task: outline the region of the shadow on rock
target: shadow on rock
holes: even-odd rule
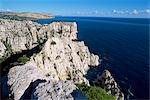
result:
[[[39,79],[31,83],[27,89],[26,89],[24,93],[21,97],[20,100],[30,100],[32,95],[32,93],[34,93],[35,88],[41,83],[43,83],[47,81],[45,80],[41,80]]]
[[[83,92],[79,90],[75,90],[70,94],[73,96],[74,100],[87,100],[86,96],[82,93]]]
[[[41,44],[40,44],[33,48],[29,50],[24,50],[20,53],[14,54],[9,57],[4,61],[0,64],[1,74],[3,76],[8,74],[10,67],[11,69],[14,65],[12,64],[15,63],[20,57],[24,57],[22,56],[25,55],[28,57],[31,57],[33,54],[38,53],[42,50],[43,43]],[[21,63],[19,64],[19,62],[17,65],[23,65]]]

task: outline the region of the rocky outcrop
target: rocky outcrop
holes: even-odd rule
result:
[[[35,100],[74,100],[71,94],[73,91],[74,89],[75,91],[76,87],[73,82],[74,81],[67,81],[69,80],[62,81],[58,81],[50,80],[44,83],[40,83],[35,89],[33,94],[32,95],[32,99]]]
[[[65,99],[67,98],[72,100],[73,99],[71,95],[72,91],[77,88],[76,87],[73,82],[74,81],[70,81],[64,80],[65,81],[56,80],[52,78],[48,77],[46,77],[46,73],[38,68],[36,67],[35,63],[31,62],[27,62],[25,65],[21,66],[16,66],[12,68],[9,72],[8,77],[8,82],[7,82],[9,86],[11,86],[10,90],[13,95],[13,99],[15,100],[19,100],[25,92],[31,83],[32,82],[33,82],[40,79],[41,80],[45,80],[45,82],[44,83],[40,83],[36,88],[33,88],[33,92],[34,91],[31,97],[33,99],[43,100],[44,99],[49,100],[53,99],[55,100],[62,99],[60,100]]]
[[[97,66],[99,63],[98,61],[99,57],[94,55],[90,53],[88,49],[84,44],[84,42],[77,42],[67,38],[60,38],[54,37],[52,38],[47,40],[47,41],[44,46],[42,51],[36,55],[31,58],[36,64],[38,68],[39,68],[46,71],[44,72],[47,72],[47,74],[51,75],[55,78],[53,79],[62,80],[70,79],[73,80],[75,82],[80,83],[84,82],[87,83],[85,78],[82,76],[86,74],[86,73],[89,68],[89,65]]]
[[[58,99],[73,99],[71,93],[75,88],[76,83],[84,83],[89,85],[88,80],[84,76],[89,68],[89,66],[97,66],[99,63],[99,57],[96,55],[90,53],[88,48],[83,41],[77,41],[77,27],[76,23],[72,22],[55,22],[48,24],[43,25],[30,21],[22,21],[4,20],[0,20],[1,25],[0,26],[1,47],[3,47],[0,53],[2,57],[9,54],[10,52],[13,53],[20,52],[23,50],[27,50],[32,48],[41,43],[43,44],[42,49],[39,53],[32,55],[30,61],[23,65],[15,66],[9,70],[8,75],[8,82],[7,82],[10,87],[11,94],[9,94],[16,100],[20,99],[24,95],[26,90],[30,87],[31,83],[33,83],[37,80],[41,79],[46,81],[40,84],[34,88],[31,89],[33,93],[32,94],[32,98],[36,98],[40,100],[45,98]],[[14,32],[19,32],[15,35]]]
[[[112,76],[110,72],[107,70],[106,70],[101,74],[103,75],[98,75],[96,80],[96,84],[97,84],[101,87],[103,88],[109,93],[115,96],[116,98],[116,100],[124,100],[124,95],[119,88],[115,80]]]
[[[22,66],[16,66],[10,69],[8,76],[8,85],[11,86],[11,90],[15,100],[19,99],[24,92],[28,87],[32,81],[34,81],[38,79],[49,79],[54,80],[58,82],[57,84],[59,84],[59,81],[62,80],[71,80],[74,82],[70,84],[80,83],[85,82],[83,83],[89,84],[87,79],[84,76],[89,68],[89,65],[95,65],[95,66],[99,64],[98,61],[98,56],[94,56],[93,54],[90,54],[88,49],[84,44],[83,42],[74,42],[71,40],[66,38],[60,39],[62,38],[57,38],[53,37],[52,39],[48,39],[45,44],[42,51],[39,53],[31,57],[31,59],[29,62]],[[55,96],[58,97],[63,98],[58,95],[57,96],[55,92]],[[49,82],[49,86],[53,85],[50,83]],[[44,92],[41,93],[41,92],[37,94],[43,94]],[[71,90],[76,89],[72,87]],[[47,84],[48,84],[48,83],[44,83]],[[63,88],[66,89],[68,88]],[[53,93],[52,96],[54,95]]]
[[[77,36],[77,24],[74,22],[54,22],[47,24],[42,25],[35,22],[29,21],[22,21],[8,20],[0,19],[0,57],[8,57],[12,54],[32,49],[37,46],[41,48],[39,52],[32,54],[30,61],[26,62],[24,65],[20,65],[14,66],[10,69],[7,76],[8,80],[7,83],[10,88],[10,92],[9,96],[13,97],[14,100],[22,99],[28,90],[29,89],[31,93],[29,99],[36,99],[41,100],[45,99],[47,100],[51,99],[58,100],[70,100],[74,99],[71,94],[76,88],[75,84],[79,84],[84,83],[89,85],[89,81],[84,77],[87,73],[89,66],[95,66],[99,65],[99,57],[91,53],[88,48],[83,41],[78,41]],[[116,96],[118,100],[123,100],[124,96],[118,87],[114,79],[111,75],[109,71],[105,71],[102,76],[98,76],[96,83],[103,87],[107,92],[112,94]],[[36,82],[39,80],[44,80],[44,82],[37,84]],[[43,44],[40,47],[39,44]],[[6,86],[1,86],[4,87]]]
[[[13,97],[14,100],[19,100],[22,95],[24,94],[25,90],[29,87],[30,83],[38,79],[45,79],[47,78],[43,75],[45,75],[40,69],[36,67],[35,63],[31,62],[28,62],[24,65],[20,66],[16,66],[10,69],[9,73],[8,74],[8,80],[7,84],[12,87],[10,89],[10,90],[13,95],[14,99]]]
[[[6,48],[5,46],[1,41],[0,44],[0,57],[4,56],[6,54],[6,50],[5,52]]]
[[[32,48],[36,46],[40,43],[44,43],[48,38],[55,37],[67,37],[71,39],[77,39],[77,27],[76,23],[64,22],[66,23],[60,22],[54,22],[50,24],[47,24],[43,25],[30,21],[22,21],[8,20],[0,19],[0,53],[0,57],[8,56],[12,53],[20,52],[23,50],[31,49]]]

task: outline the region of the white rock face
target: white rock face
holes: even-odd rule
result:
[[[8,80],[7,84],[12,87],[10,88],[11,94],[11,96],[15,97],[12,99],[17,100],[19,100],[31,83],[39,79],[47,81],[43,83],[41,83],[33,90],[34,91],[31,98],[33,99],[40,100],[53,100],[51,99],[58,100],[73,100],[73,96],[72,98],[71,94],[76,88],[73,81],[66,80],[62,81],[60,80],[56,80],[50,76],[47,76],[45,72],[37,67],[34,62],[28,61],[25,65],[21,66],[16,66],[10,69],[9,73],[8,74]]]
[[[36,67],[35,63],[31,62],[28,62],[24,65],[20,66],[16,66],[10,69],[9,73],[8,74],[8,82],[7,82],[10,87],[11,85],[10,92],[11,90],[11,94],[13,94],[14,100],[19,100],[20,98],[23,94],[30,84],[32,82],[38,79],[46,79],[46,77],[45,77],[43,72],[38,68]]]
[[[41,83],[32,89],[32,94],[31,99],[44,100],[73,100],[71,94],[76,88],[75,84],[78,83],[78,84],[83,83],[90,85],[88,81],[84,76],[87,72],[90,66],[95,66],[99,65],[99,57],[89,52],[88,48],[83,41],[77,41],[77,24],[74,22],[55,22],[48,24],[43,25],[30,21],[22,21],[8,20],[0,19],[0,58],[6,56],[10,55],[12,53],[20,52],[23,50],[31,49],[41,43],[44,43],[42,49],[39,53],[35,54],[31,57],[30,61],[25,64],[26,65],[15,66],[10,69],[8,73],[8,80],[7,84],[10,86],[10,90],[11,94],[10,95],[14,97],[13,100],[18,100],[22,97],[29,86],[36,81],[40,79],[46,81],[43,83]],[[106,70],[102,75],[97,77],[96,83],[103,87],[107,92],[112,94],[116,96],[117,100],[124,100],[124,96],[118,87],[114,79],[111,75],[109,71]]]
[[[74,81],[66,81],[68,80],[64,81],[58,81],[50,80],[44,83],[40,83],[36,88],[34,91],[33,96],[32,94],[32,99],[35,100],[35,99],[38,100],[36,99],[41,100],[74,100],[71,94],[73,91],[74,89],[75,91],[76,87],[73,82]]]
[[[67,37],[71,39],[76,39],[77,37],[77,24],[73,22],[54,22],[50,24],[47,24],[43,25],[30,21],[18,21],[12,20],[0,19],[0,47],[2,47],[0,53],[0,57],[4,56],[9,55],[6,48],[7,48],[7,44],[11,45],[10,46],[11,52],[16,53],[16,52],[20,52],[23,50],[25,50],[30,49],[34,47],[40,43],[42,43],[48,39],[48,37]]]
[[[86,46],[85,45],[83,41],[77,41],[77,27],[76,23],[72,22],[54,22],[50,24],[41,25],[33,22],[31,21],[22,21],[24,22],[19,21],[5,20],[0,20],[0,22],[4,28],[0,28],[2,34],[0,34],[1,40],[1,46],[6,43],[10,43],[12,51],[15,52],[32,48],[36,45],[45,41],[45,42],[42,49],[39,53],[35,54],[31,57],[30,61],[25,64],[26,65],[19,66],[15,66],[9,70],[8,77],[8,85],[10,86],[11,94],[14,98],[12,99],[17,100],[19,100],[31,83],[32,82],[34,82],[39,79],[46,80],[46,82],[44,83],[40,83],[35,89],[31,89],[33,90],[32,98],[36,98],[40,100],[52,100],[50,99],[60,100],[73,99],[72,95],[71,97],[71,93],[75,88],[75,83],[81,83],[83,82],[89,85],[88,81],[84,76],[89,68],[89,66],[96,66],[100,63],[98,62],[99,58],[98,56],[90,53],[88,47]],[[11,33],[15,31],[20,32],[17,36]],[[1,55],[5,55],[2,51]],[[3,48],[5,50],[5,54],[7,51],[6,51],[3,46]],[[7,34],[7,31],[11,31],[9,32]]]
[[[0,44],[0,57],[2,57],[5,53],[6,47],[5,46],[1,41]]]
[[[100,86],[105,89],[108,93],[110,93],[115,96],[116,96],[116,100],[124,100],[124,95],[119,88],[114,78],[112,77],[111,73],[107,70],[106,70],[101,74],[103,75],[98,75],[97,78],[96,83],[100,85],[98,86]]]
[[[47,40],[47,41],[44,46],[42,51],[38,54],[32,57],[32,59],[37,65],[37,67],[43,70],[54,77],[54,79],[61,80],[71,79],[75,81],[74,82],[80,83],[84,82],[88,84],[85,78],[82,76],[86,74],[86,73],[89,68],[89,65],[91,65],[95,66],[99,64],[98,61],[99,58],[93,54],[90,54],[89,50],[88,49],[84,44],[83,42],[77,42],[67,38],[62,38],[54,37],[52,38]]]

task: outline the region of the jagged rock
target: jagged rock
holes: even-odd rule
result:
[[[12,99],[16,100],[19,100],[20,98],[24,93],[26,89],[27,89],[31,82],[32,82],[38,79],[46,79],[46,78],[43,72],[38,68],[36,66],[33,62],[28,62],[24,65],[20,66],[16,66],[10,69],[9,73],[8,74],[8,81],[7,83],[10,87],[11,85],[10,92],[11,90],[11,94],[14,98]]]
[[[19,51],[30,49],[34,47],[40,43],[46,42],[45,41],[49,38],[54,37],[58,37],[62,38],[63,37],[67,37],[71,39],[76,39],[77,37],[77,24],[73,22],[54,22],[50,24],[46,24],[42,25],[35,22],[29,21],[20,21],[12,20],[0,19],[0,46],[3,52],[4,50],[5,52],[6,53],[1,53],[0,57],[7,55],[7,49],[5,49],[7,45],[6,44],[9,44],[12,51],[12,53],[21,52]],[[3,46],[4,44],[5,46],[5,47]],[[4,43],[5,42],[5,45]]]
[[[124,100],[124,95],[119,88],[115,80],[112,76],[110,72],[107,70],[106,70],[101,74],[103,75],[98,75],[96,80],[96,84],[97,84],[103,88],[109,93],[110,93],[115,96],[116,96],[116,100]]]
[[[44,83],[40,83],[35,89],[33,94],[32,95],[32,99],[41,100],[74,100],[71,94],[73,91],[74,89],[75,91],[76,87],[73,82],[74,81],[58,81],[50,80]]]
[[[99,64],[98,62],[99,58],[93,54],[90,54],[89,50],[88,49],[84,44],[83,42],[74,42],[70,39],[66,38],[62,38],[54,37],[52,38],[47,40],[41,52],[38,54],[32,57],[32,59],[37,65],[37,66],[46,72],[50,75],[52,75],[55,79],[59,80],[59,79],[63,80],[70,79],[74,80],[74,82],[80,83],[84,82],[88,84],[86,79],[82,76],[86,74],[86,73],[89,68],[89,65],[95,65],[95,66]]]
[[[34,62],[28,61],[25,65],[21,66],[16,66],[10,69],[9,73],[8,74],[8,81],[7,83],[11,88],[10,87],[11,95],[12,96],[14,100],[19,100],[22,96],[27,88],[28,88],[31,83],[32,82],[33,82],[40,79],[46,81],[45,83],[41,83],[37,86],[35,90],[31,90],[34,91],[32,98],[40,100],[46,99],[47,100],[55,99],[60,100],[64,99],[71,100],[73,99],[71,95],[72,91],[77,88],[76,87],[73,82],[74,81],[68,81],[66,80],[62,81],[54,79],[53,77],[47,76],[45,72],[37,67],[36,66]]]
[[[36,44],[34,43],[41,43],[42,41],[46,41],[45,42],[42,47],[42,49],[39,53],[35,54],[31,57],[30,61],[25,64],[26,65],[15,66],[9,70],[8,77],[8,85],[10,86],[11,94],[15,98],[12,98],[16,100],[20,99],[31,83],[39,79],[46,80],[46,83],[41,83],[41,85],[37,86],[34,93],[33,94],[33,98],[43,99],[44,98],[49,98],[49,96],[54,99],[73,99],[70,93],[73,91],[75,85],[73,84],[77,83],[81,83],[84,82],[84,83],[89,85],[88,81],[84,76],[89,68],[89,66],[95,66],[99,64],[98,59],[99,61],[99,57],[95,55],[90,53],[88,47],[86,46],[85,45],[83,41],[77,41],[77,27],[76,23],[72,22],[54,22],[50,24],[41,25],[33,22],[31,21],[24,21],[24,22],[8,20],[0,20],[0,22],[5,29],[1,30],[2,34],[0,34],[2,44],[5,40],[4,44],[9,43],[11,48],[13,52],[21,51],[21,50],[33,48]],[[14,31],[21,32],[16,36],[14,36],[11,32],[12,32]],[[47,93],[46,87],[49,87],[49,91],[52,91],[52,95],[47,95],[50,93]],[[61,86],[60,90],[64,92],[57,93],[60,92],[54,89],[59,87],[59,85]],[[50,88],[52,87],[54,83],[57,83],[56,87]],[[6,29],[7,30],[11,31],[7,33],[6,33]],[[45,97],[41,96],[43,95],[47,97]],[[7,24],[10,23],[10,25]],[[65,81],[68,80],[70,81]]]
[[[0,41],[0,57],[2,57],[5,53],[6,48],[4,44]]]
[[[25,50],[33,48],[35,46],[34,43],[33,37],[36,35],[32,35],[35,33],[30,32],[30,27],[38,26],[40,27],[41,25],[37,23],[35,23],[31,21],[22,21],[8,20],[0,19],[0,38],[1,36],[0,40],[5,46],[5,48],[8,48],[8,44],[9,45],[9,49],[11,49],[13,53],[23,51],[21,50]],[[5,49],[5,55],[2,56],[6,56],[8,49],[6,49],[2,48],[4,51]]]

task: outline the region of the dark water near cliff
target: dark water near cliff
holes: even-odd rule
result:
[[[130,96],[130,99],[148,99],[149,97],[149,31],[150,19],[141,19],[119,18],[109,18],[87,17],[57,17],[53,19],[44,19],[36,20],[37,22],[42,23],[42,24],[51,22],[53,20],[74,21],[76,21],[78,25],[78,37],[80,40],[84,40],[86,45],[88,45],[90,51],[97,54],[103,59],[101,64],[100,67],[91,69],[88,74],[89,74],[88,78],[92,80],[96,77],[97,72],[101,72],[105,69],[108,69],[112,73],[116,80],[119,84],[122,90],[126,96],[126,98]]]

